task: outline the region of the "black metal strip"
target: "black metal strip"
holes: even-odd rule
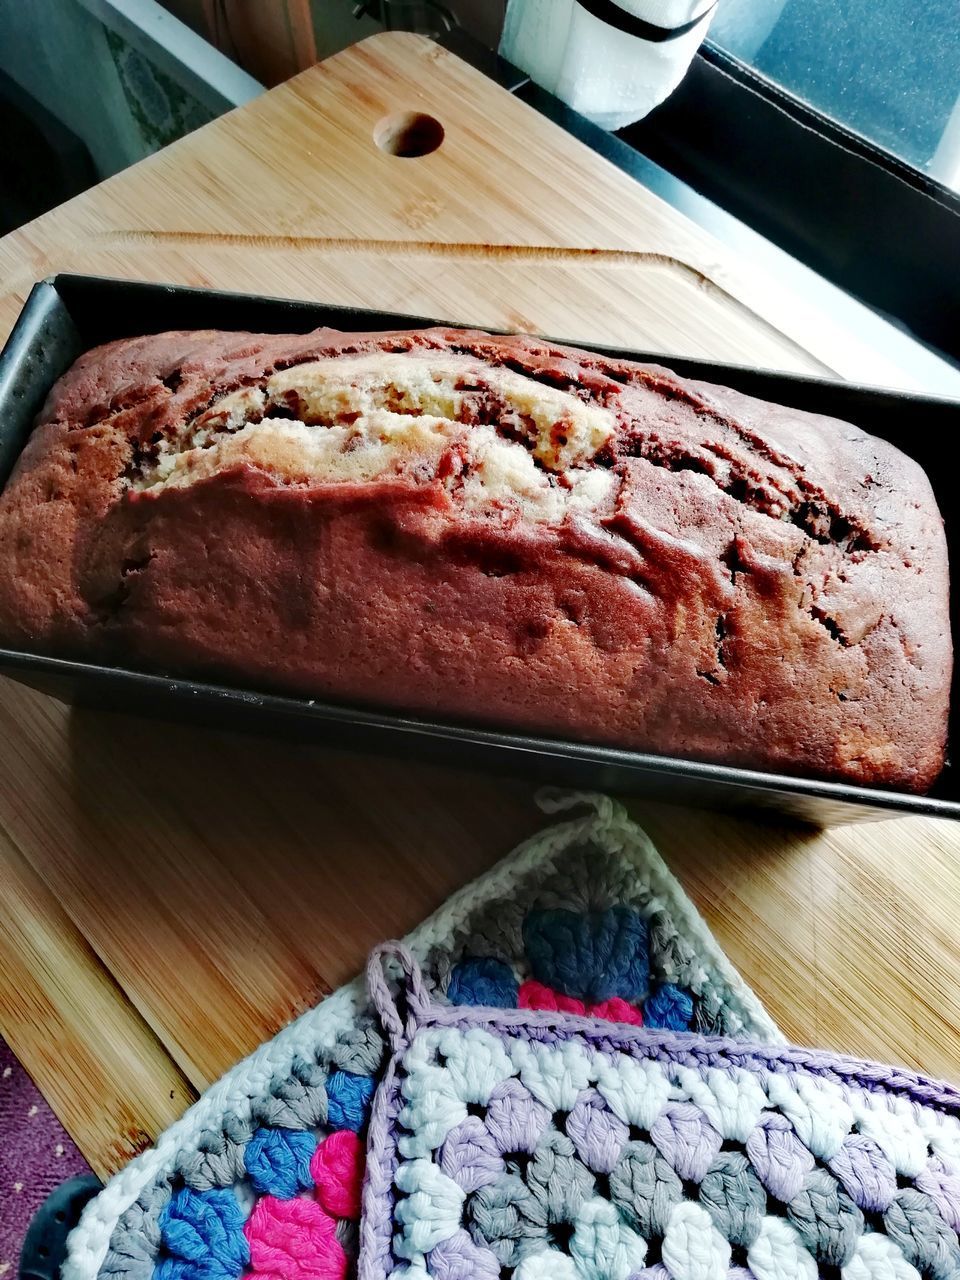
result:
[[[708,41],[702,46],[676,91],[641,121],[621,131],[626,142],[794,256],[886,316],[892,317],[956,362],[960,362],[960,196],[827,117]]]
[[[716,1],[696,17],[675,28],[665,28],[649,22],[623,9],[613,0],[575,0],[578,5],[600,21],[625,33],[653,43],[663,43],[672,41],[690,33],[716,6]]]

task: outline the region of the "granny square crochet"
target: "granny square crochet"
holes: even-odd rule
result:
[[[960,1272],[960,1092],[909,1073],[816,1052],[692,1034],[655,1031],[567,1013],[450,1006],[431,999],[414,958],[399,944],[389,944],[372,955],[367,979],[393,1050],[371,1116],[361,1229],[359,1280],[728,1280],[814,1280],[818,1275],[850,1280],[955,1280]],[[404,974],[398,996],[390,993],[383,961],[399,961]]]
[[[89,1205],[69,1241],[64,1280],[345,1280],[355,1260],[365,1140],[372,1098],[385,1059],[385,1045],[362,980],[356,980],[312,1009],[228,1073],[146,1152],[121,1171]],[[779,1039],[776,1027],[726,958],[645,835],[617,804],[605,797],[576,794],[542,799],[545,809],[578,808],[579,815],[550,827],[524,843],[492,871],[458,893],[406,940],[435,999],[464,1010],[477,1006],[584,1013],[629,1024]]]

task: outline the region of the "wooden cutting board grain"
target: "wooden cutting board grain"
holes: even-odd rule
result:
[[[370,944],[409,928],[541,823],[526,783],[65,707],[5,680],[0,683],[0,1027],[98,1172],[110,1172],[181,1112],[190,1097],[291,1018],[357,971]],[[423,38],[393,32],[373,38],[327,61],[0,241],[0,332],[7,332],[34,281],[55,271],[76,271],[315,299],[771,367],[907,385],[911,380],[824,313],[792,297],[650,193],[470,67]],[[789,1035],[805,1042],[902,1061],[958,1080],[960,826],[910,818],[818,833],[778,824],[638,803],[633,806],[731,956]],[[375,142],[411,112],[431,115],[445,131],[440,149],[416,158],[389,154]]]

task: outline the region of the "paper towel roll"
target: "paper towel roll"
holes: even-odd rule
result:
[[[627,30],[601,19],[587,10],[604,8],[589,0],[509,0],[500,52],[536,82],[601,127],[612,131],[640,119],[667,97],[679,83],[708,29],[715,7],[714,0],[619,0],[607,6]],[[630,32],[646,25],[668,35],[650,38]],[[679,36],[671,33],[686,27]]]

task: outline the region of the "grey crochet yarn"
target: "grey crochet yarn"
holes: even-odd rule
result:
[[[374,1075],[379,1069],[384,1057],[386,1049],[385,1042],[379,1030],[371,1020],[367,1019],[359,1024],[348,1033],[337,1040],[330,1052],[332,1068],[358,1075]]]
[[[530,906],[529,902],[518,896],[512,900],[487,904],[470,915],[465,928],[457,933],[454,946],[449,952],[450,958],[454,963],[464,955],[495,958],[510,962],[523,954],[522,923]]]
[[[610,1176],[610,1194],[626,1222],[644,1238],[663,1237],[671,1211],[683,1198],[683,1187],[678,1175],[651,1144],[634,1139],[626,1144]]]
[[[547,1237],[547,1217],[545,1203],[533,1195],[520,1176],[514,1173],[506,1173],[495,1182],[477,1191],[468,1201],[466,1227],[476,1244],[489,1247],[502,1267],[515,1267],[536,1246],[542,1247]]]
[[[326,1071],[316,1063],[298,1057],[292,1064],[291,1074],[284,1077],[273,1077],[266,1096],[256,1102],[253,1108],[254,1119],[261,1125],[303,1130],[311,1129],[327,1121]]]
[[[722,1034],[726,1030],[730,1034],[730,1022],[734,1020],[731,1011],[725,1010],[722,1003],[712,990],[702,994],[695,1003],[694,1010],[694,1029],[701,1034],[708,1035]]]
[[[619,856],[591,842],[574,848],[556,871],[546,876],[534,900],[534,906],[539,909],[566,909],[580,912],[603,911],[616,905],[644,906],[649,897],[648,892],[638,893],[635,876]]]
[[[823,1264],[835,1267],[844,1267],[851,1257],[864,1228],[864,1215],[833,1177],[824,1169],[816,1168],[806,1176],[802,1191],[787,1205],[787,1218],[798,1232],[806,1248]]]
[[[883,1218],[886,1232],[899,1247],[910,1264],[931,1280],[956,1280],[960,1273],[960,1252],[956,1236],[943,1221],[933,1200],[923,1192],[907,1186],[898,1192]]]
[[[111,1237],[110,1246],[101,1270],[101,1275],[122,1276],[131,1280],[151,1280],[161,1244],[159,1214],[171,1196],[170,1181],[164,1178],[143,1190],[138,1198],[121,1216]]]
[[[335,1234],[338,1241],[349,1257],[355,1257],[358,1249],[359,1233],[359,1228],[357,1223],[349,1219],[337,1219],[335,1229]]]
[[[191,1189],[201,1191],[230,1186],[245,1177],[244,1150],[253,1133],[253,1125],[232,1113],[225,1116],[221,1129],[204,1131],[198,1139],[196,1149],[183,1150],[177,1155],[176,1172]]]
[[[579,1160],[570,1137],[550,1129],[539,1142],[527,1171],[526,1180],[532,1195],[542,1206],[547,1224],[571,1222],[578,1212],[584,1200],[594,1189],[594,1179]]]
[[[748,1248],[758,1236],[767,1203],[767,1196],[746,1155],[737,1151],[720,1151],[700,1185],[700,1201],[709,1212],[718,1231],[733,1244]]]
[[[699,971],[700,966],[693,948],[679,933],[676,925],[664,911],[652,912],[647,921],[649,953],[655,976],[664,982],[690,987],[699,995],[698,989],[701,985]]]

